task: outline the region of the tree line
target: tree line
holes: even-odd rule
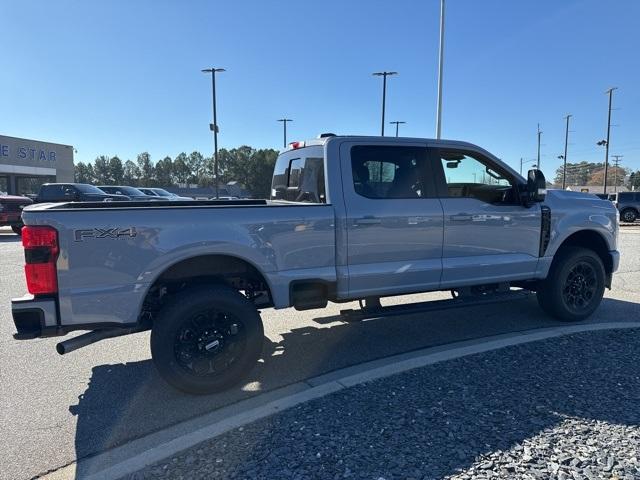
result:
[[[100,185],[125,185],[145,187],[168,187],[187,184],[207,187],[215,185],[213,157],[204,157],[198,150],[189,154],[181,153],[174,158],[166,156],[154,163],[147,151],[138,155],[135,161],[129,159],[124,161],[117,156],[99,156],[92,162],[85,163],[79,162],[75,164],[75,182]],[[272,172],[279,152],[273,149],[255,149],[249,146],[242,146],[234,149],[220,149],[218,153],[218,166],[219,184],[223,185],[230,181],[237,181],[242,185],[256,198],[267,198],[270,193]]]
[[[566,168],[566,186],[582,186],[587,185],[602,186],[604,182],[604,163],[600,162],[588,162],[585,161],[577,163],[567,163]],[[625,186],[630,189],[640,190],[640,170],[634,172],[626,168],[609,165],[607,176],[607,186]],[[564,168],[560,165],[555,172],[555,185],[562,185]]]

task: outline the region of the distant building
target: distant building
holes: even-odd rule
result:
[[[0,135],[0,191],[16,195],[33,194],[37,193],[41,184],[49,182],[72,182],[74,178],[74,161],[73,156],[74,150],[72,146]]]

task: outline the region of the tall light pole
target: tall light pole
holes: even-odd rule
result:
[[[381,132],[381,136],[384,136],[385,120],[385,116],[386,94],[386,88],[387,76],[397,75],[398,73],[394,71],[384,71],[380,72],[375,72],[371,75],[378,76],[383,76],[383,85],[382,108],[382,113]]]
[[[603,193],[606,194],[607,192],[608,161],[609,153],[610,133],[611,125],[611,121],[612,101],[613,91],[617,89],[617,87],[613,87],[606,91],[609,97],[608,108],[607,139],[597,143],[601,145],[603,141],[605,148],[605,157],[603,189]]]
[[[284,132],[283,133],[284,137],[283,146],[286,150],[287,144],[287,123],[293,121],[292,119],[284,118],[276,120],[283,123],[283,128]]]
[[[540,129],[540,125],[538,122],[537,127],[537,168],[540,169],[540,154],[541,140],[541,136],[543,132]]]
[[[441,0],[440,5],[440,25],[439,58],[438,81],[437,115],[436,124],[436,139],[441,139],[441,128],[442,106],[443,71],[444,51],[444,39],[445,17],[445,0]]]
[[[217,136],[219,129],[217,122],[216,95],[216,73],[227,71],[223,68],[208,68],[200,70],[204,73],[210,73],[212,80],[212,94],[213,122],[210,126],[210,130],[213,130],[214,140],[214,166],[215,188],[216,199],[219,199],[219,189],[218,166],[218,145]]]
[[[565,117],[566,121],[565,139],[564,154],[561,156],[563,160],[563,174],[562,189],[564,190],[566,187],[566,173],[567,159],[568,143],[569,123],[571,116],[573,115],[569,114]]]
[[[395,136],[396,137],[400,136],[399,135],[399,124],[404,124],[407,122],[403,121],[391,121],[390,124],[395,124],[396,127]]]

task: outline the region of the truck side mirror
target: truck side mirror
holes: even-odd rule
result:
[[[528,200],[532,202],[543,202],[545,198],[546,194],[546,180],[544,175],[541,170],[536,169],[532,169],[528,171],[527,182],[527,186]]]

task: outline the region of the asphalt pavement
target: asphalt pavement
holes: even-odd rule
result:
[[[0,232],[0,382],[0,449],[3,453],[0,463],[0,479],[31,478],[163,428],[255,395],[301,380],[362,362],[417,349],[491,335],[557,325],[542,314],[533,298],[510,303],[367,321],[350,325],[339,320],[338,311],[351,305],[331,305],[328,309],[305,312],[268,310],[263,312],[266,338],[262,360],[246,383],[223,394],[201,397],[188,396],[171,389],[160,380],[151,365],[147,333],[105,341],[62,357],[55,353],[56,338],[21,342],[12,340],[13,326],[10,316],[9,300],[26,292],[22,271],[23,255],[17,236]],[[622,231],[620,238],[621,270],[615,275],[613,287],[590,322],[637,320],[640,300],[640,229],[633,227]],[[403,297],[393,302],[424,300],[428,298],[446,298],[446,293]]]

